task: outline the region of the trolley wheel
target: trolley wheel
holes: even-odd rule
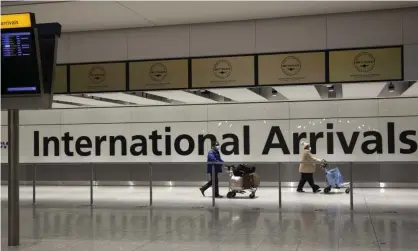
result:
[[[255,193],[251,193],[249,196],[250,199],[254,199],[255,197]]]
[[[227,198],[231,198],[235,197],[236,193],[232,191],[227,193]]]
[[[324,190],[325,195],[326,194],[330,193],[331,189],[330,187],[326,187]]]
[[[350,192],[350,188],[347,188],[345,191],[346,194],[349,194]]]

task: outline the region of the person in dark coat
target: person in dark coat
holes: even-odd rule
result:
[[[217,141],[212,147],[210,151],[208,152],[207,159],[208,164],[207,165],[207,173],[210,174],[210,180],[203,187],[199,188],[203,196],[205,196],[205,191],[210,187],[213,185],[213,181],[214,179],[215,191],[215,197],[220,198],[224,197],[219,195],[219,185],[218,174],[222,172],[223,161],[220,155],[219,149],[220,145]],[[214,168],[215,177],[212,177],[212,169]],[[219,162],[221,164],[212,164],[215,162]]]

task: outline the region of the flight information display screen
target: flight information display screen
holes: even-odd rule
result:
[[[2,30],[1,37],[1,49],[2,53],[1,58],[2,62],[1,87],[1,95],[14,94],[35,94],[40,93],[40,75],[36,50],[36,43],[33,29],[25,29],[25,31],[11,31]]]
[[[29,32],[16,32],[12,33],[3,33],[1,34],[2,40],[2,52],[4,57],[27,56],[31,56],[32,52],[31,39],[31,33]]]

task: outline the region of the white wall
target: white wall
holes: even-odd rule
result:
[[[60,40],[57,63],[71,63],[128,60],[162,58],[205,56],[209,55],[246,54],[270,52],[318,50],[328,49],[396,45],[405,44],[406,75],[416,78],[416,69],[418,53],[414,46],[418,46],[418,8],[410,8],[408,9],[311,16],[250,21],[172,26],[108,31],[69,33],[64,34]]]
[[[418,127],[418,98],[397,99],[348,100],[336,101],[295,102],[266,103],[172,106],[116,108],[73,109],[34,111],[24,111],[20,112],[21,131],[20,137],[21,163],[40,162],[168,162],[175,161],[198,162],[205,161],[205,155],[198,155],[197,142],[197,135],[211,133],[217,136],[221,143],[225,143],[220,136],[226,133],[234,133],[239,137],[239,155],[223,156],[227,161],[298,161],[299,156],[293,153],[292,133],[297,132],[334,132],[334,153],[328,155],[326,139],[319,139],[317,156],[333,161],[418,161],[418,151],[408,154],[400,154],[400,148],[409,148],[398,139],[403,130],[413,130],[416,134],[408,136],[411,141],[418,142],[416,131]],[[81,136],[89,136],[94,142],[95,136],[111,136],[122,135],[126,137],[128,142],[128,154],[122,157],[117,146],[116,156],[110,156],[108,143],[102,145],[102,156],[94,156],[95,145],[93,141],[92,156],[82,157],[76,153],[71,157],[64,155],[64,144],[61,140],[59,156],[43,156],[42,138],[40,142],[40,157],[34,157],[34,131],[39,131],[41,137],[62,137],[68,131],[74,138],[71,147],[74,152],[75,140]],[[132,135],[143,135],[147,138],[155,129],[163,136],[158,148],[164,152],[165,147],[164,143],[165,135],[171,135],[173,145],[174,139],[181,134],[188,134],[195,140],[196,146],[190,155],[182,156],[176,153],[173,147],[171,155],[156,156],[152,153],[151,142],[147,140],[148,156],[132,156],[129,152]],[[272,126],[279,126],[291,153],[287,155],[280,149],[272,149],[268,155],[262,153]],[[381,134],[383,141],[383,154],[364,154],[361,150],[361,145],[366,140],[374,139],[374,137],[364,137],[362,132],[376,130]],[[344,154],[339,140],[335,132],[343,132],[348,143],[355,130],[360,132],[353,154]],[[395,153],[388,154],[388,122],[395,122]],[[250,126],[250,155],[244,155],[244,143],[243,126]],[[7,121],[2,111],[2,141],[7,141]],[[2,149],[2,162],[7,162],[7,149]],[[326,130],[326,123],[334,123],[334,130]],[[165,133],[165,126],[171,126],[171,133]],[[185,150],[189,145],[183,141],[181,147]],[[209,145],[209,140],[205,147],[205,154]],[[49,150],[53,150],[52,145]]]

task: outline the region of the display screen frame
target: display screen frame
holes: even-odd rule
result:
[[[350,48],[332,49],[327,51],[328,55],[328,83],[336,84],[339,83],[362,83],[366,82],[370,83],[375,82],[382,82],[401,81],[405,81],[405,71],[404,66],[405,68],[404,53],[404,45],[393,45],[389,46],[376,46],[366,47]],[[399,57],[400,61],[398,66],[400,67],[399,72],[400,75],[399,78],[390,78],[385,77],[377,79],[368,79],[370,80],[362,79],[355,80],[353,79],[346,79],[332,80],[332,74],[335,74],[335,70],[332,69],[331,64],[333,63],[331,58],[335,53],[342,52],[353,52],[357,51],[360,55],[364,52],[368,53],[369,51],[384,50],[390,50],[393,49],[400,49]]]
[[[2,29],[2,34],[11,33],[23,33],[30,32],[31,38],[32,56],[26,56],[4,57],[2,52],[1,58],[2,62],[2,82],[1,95],[6,97],[10,97],[17,96],[19,97],[23,95],[28,96],[38,96],[43,94],[43,86],[42,82],[43,80],[41,63],[39,41],[38,33],[37,28],[31,27],[27,28]],[[24,60],[23,59],[27,60],[24,64],[32,67],[31,76],[26,79],[32,79],[33,84],[25,86],[23,85],[10,85],[10,81],[6,74],[9,70],[11,66],[6,66],[7,62],[13,62],[12,64],[19,66],[19,59]],[[27,89],[10,91],[9,88],[25,88],[25,87],[29,88],[34,87],[34,90]],[[21,78],[25,81],[24,77]],[[18,69],[15,71],[19,71]],[[3,42],[2,45],[3,48]]]

